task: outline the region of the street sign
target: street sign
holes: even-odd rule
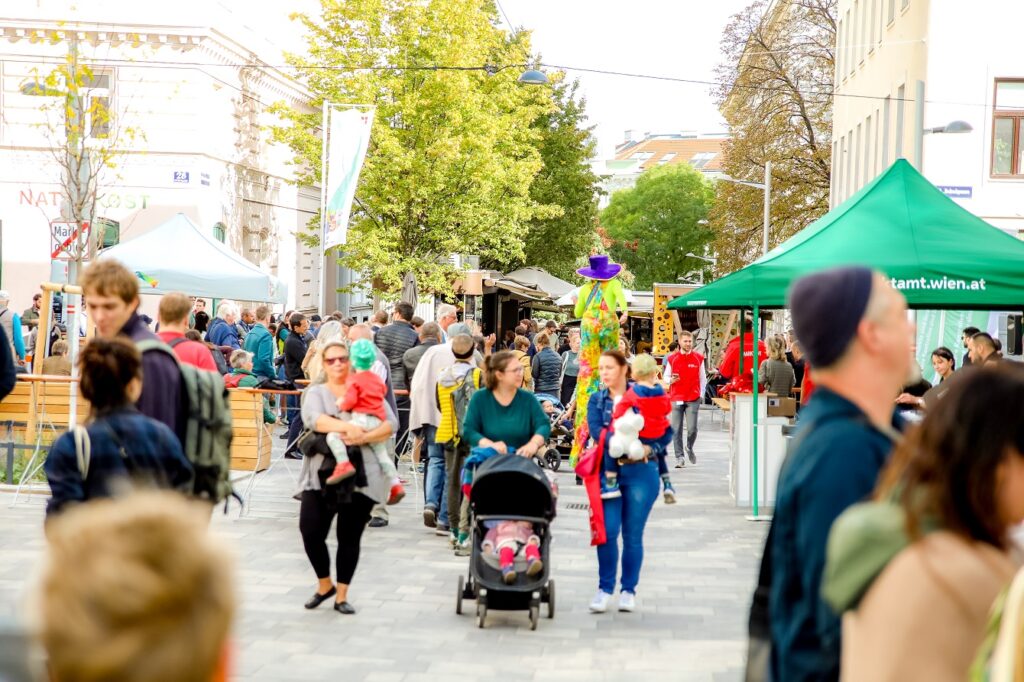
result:
[[[971,199],[973,196],[973,187],[969,186],[937,186],[937,188],[950,198],[959,199]]]
[[[82,223],[82,240],[79,239],[79,231],[76,223],[65,221],[51,221],[51,259],[58,260],[74,260],[78,255],[78,250],[81,245],[85,246],[86,251],[85,256],[89,256],[88,244],[90,232],[90,225],[87,221]]]

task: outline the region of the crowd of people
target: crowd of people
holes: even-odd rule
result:
[[[776,505],[752,609],[748,679],[801,680],[955,680],[988,666],[1001,656],[992,609],[1018,572],[1020,553],[1014,537],[1024,518],[1024,367],[1002,360],[998,340],[972,327],[963,331],[964,357],[940,346],[930,354],[936,385],[921,378],[905,301],[882,275],[860,267],[830,270],[796,281],[789,296],[794,330],[758,341],[749,321],[742,321],[714,376],[685,330],[660,364],[647,352],[623,353],[614,263],[593,262],[580,297],[581,328],[561,326],[552,320],[524,320],[497,340],[445,303],[427,323],[405,302],[365,323],[332,315],[272,314],[267,306],[245,309],[223,300],[210,318],[205,301],[177,293],[162,296],[154,331],[139,313],[138,278],[114,261],[97,261],[81,277],[86,309],[97,330],[77,357],[81,392],[91,405],[89,421],[55,440],[44,463],[51,490],[46,527],[50,545],[42,633],[54,670],[71,671],[88,658],[112,680],[119,666],[147,672],[131,679],[170,679],[156,666],[198,637],[155,625],[128,635],[116,623],[139,623],[150,603],[171,598],[191,618],[203,618],[203,643],[188,663],[204,669],[194,680],[222,673],[234,598],[229,586],[212,601],[188,590],[211,590],[230,582],[228,561],[204,534],[210,506],[191,503],[201,471],[188,442],[187,379],[180,366],[220,375],[226,387],[301,387],[301,396],[265,406],[264,421],[286,423],[287,453],[302,460],[297,490],[299,535],[317,583],[305,609],[330,601],[340,615],[357,613],[352,593],[365,528],[389,525],[388,508],[407,494],[395,465],[400,452],[411,453],[423,476],[423,524],[448,540],[449,551],[464,557],[474,550],[469,498],[474,468],[491,457],[538,458],[557,424],[574,421],[577,480],[587,486],[599,587],[588,610],[604,614],[616,595],[618,611],[636,611],[647,521],[659,496],[670,505],[677,500],[669,468],[697,464],[698,411],[714,380],[740,391],[757,347],[759,382],[771,394],[800,397],[799,424],[777,484]],[[489,525],[480,549],[494,554],[506,583],[518,580],[510,547],[525,547],[526,575],[539,575],[546,558],[528,521]],[[104,592],[117,589],[112,566],[149,599],[126,606]],[[15,366],[19,350],[7,339],[0,310],[0,364]],[[61,586],[67,561],[82,565],[81,579]],[[51,366],[67,361],[66,348],[55,342]],[[327,541],[333,524],[338,543],[333,568]],[[0,375],[0,392],[9,391],[6,368]],[[1011,636],[1020,651],[1024,630]],[[179,571],[194,576],[184,587]]]

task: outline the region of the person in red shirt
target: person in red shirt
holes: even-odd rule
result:
[[[220,373],[210,350],[205,344],[185,339],[192,303],[184,293],[172,292],[163,296],[160,302],[158,311],[159,327],[158,337],[172,348],[175,354],[181,362],[192,365],[200,369]]]
[[[719,373],[726,379],[732,380],[739,377],[740,337],[736,336],[728,343],[721,363],[719,367]],[[753,351],[750,321],[744,321],[743,346],[743,378],[752,385]],[[758,362],[768,358],[764,342],[758,339]]]
[[[669,386],[669,398],[673,405],[672,416],[672,426],[674,430],[673,447],[676,459],[676,468],[684,468],[687,454],[691,464],[697,463],[694,448],[697,435],[699,406],[707,384],[707,378],[703,356],[692,350],[693,338],[691,332],[683,330],[679,336],[679,342],[670,345],[670,354],[665,358],[666,374]],[[683,436],[684,421],[686,426],[686,440],[684,445]]]
[[[386,421],[387,415],[384,405],[387,395],[387,388],[383,379],[371,370],[377,360],[377,349],[369,339],[359,339],[352,343],[350,350],[350,361],[355,372],[350,379],[344,396],[339,399],[337,404],[339,411],[352,413],[351,423],[369,431],[376,428]],[[338,433],[327,433],[326,440],[337,462],[334,472],[326,480],[327,485],[335,485],[356,474],[356,470],[347,456],[347,447]],[[398,476],[396,467],[384,443],[370,444],[380,466],[382,474],[392,482],[387,505],[395,504],[405,496],[404,489]]]

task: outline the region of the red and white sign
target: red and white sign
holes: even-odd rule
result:
[[[89,257],[89,249],[90,223],[82,222],[82,236],[80,240],[76,222],[58,221],[51,221],[51,259],[58,260],[74,260],[78,255],[79,248],[83,246],[86,250],[85,256]]]

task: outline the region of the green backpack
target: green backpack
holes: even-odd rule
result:
[[[157,340],[144,340],[135,344],[140,353],[152,350],[160,350],[174,359],[180,370],[183,405],[185,412],[184,434],[179,434],[185,456],[192,463],[195,473],[192,495],[198,499],[205,500],[215,504],[230,496],[240,499],[233,489],[230,480],[230,453],[232,437],[232,423],[229,397],[222,378],[219,374],[199,369],[191,365],[179,362],[177,356],[169,346]]]
[[[473,395],[481,387],[481,369],[473,367],[463,378],[452,393],[453,409],[455,424],[455,430],[459,438],[463,432],[463,426],[469,403]],[[471,375],[473,380],[467,380]]]

